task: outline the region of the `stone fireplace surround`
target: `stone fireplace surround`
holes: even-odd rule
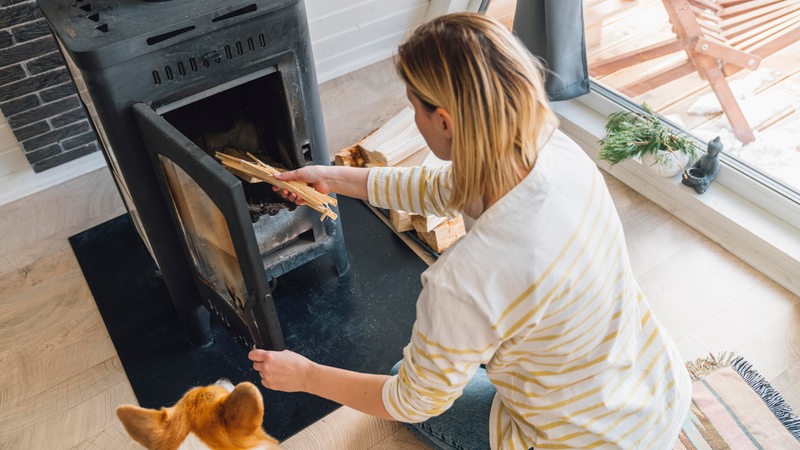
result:
[[[63,164],[99,150],[98,143],[79,99],[65,62],[35,1],[9,0],[0,0],[0,108],[33,170],[37,173]]]

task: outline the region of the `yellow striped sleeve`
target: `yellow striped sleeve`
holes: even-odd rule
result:
[[[422,215],[455,216],[459,212],[450,210],[447,205],[451,190],[450,185],[451,174],[449,165],[437,167],[373,167],[370,171],[367,184],[368,196],[368,201],[373,205],[380,208],[399,210]]]
[[[384,384],[382,393],[384,405],[392,417],[399,421],[410,423],[421,422],[431,417],[436,416],[447,410],[461,394],[464,387],[477,369],[479,363],[467,365],[461,364],[455,365],[447,361],[440,360],[435,364],[428,358],[422,355],[422,351],[416,348],[412,341],[404,351],[404,358],[397,375],[393,376]]]
[[[420,422],[446,411],[462,393],[464,388],[481,365],[487,363],[499,345],[498,336],[490,329],[490,320],[486,315],[486,311],[470,299],[466,299],[460,291],[453,291],[450,283],[429,283],[423,275],[423,288],[418,301],[418,313],[409,344],[403,349],[403,359],[398,374],[385,382],[382,393],[384,406],[395,419],[405,422]],[[475,327],[466,327],[462,324],[473,324]]]

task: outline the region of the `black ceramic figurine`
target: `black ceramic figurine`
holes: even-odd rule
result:
[[[699,194],[704,193],[712,182],[716,179],[720,169],[719,155],[723,146],[718,136],[708,143],[707,150],[705,154],[690,167],[682,181],[683,184],[691,187]]]

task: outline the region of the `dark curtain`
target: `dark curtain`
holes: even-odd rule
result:
[[[513,25],[514,32],[533,54],[542,59],[547,70],[546,89],[550,100],[554,101],[571,99],[589,92],[589,82],[585,46],[584,27],[581,0],[518,0]]]

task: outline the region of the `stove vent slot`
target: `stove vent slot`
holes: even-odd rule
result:
[[[253,12],[257,10],[257,4],[252,4],[247,6],[243,7],[212,19],[212,23],[218,22],[249,13]]]
[[[222,55],[216,52],[211,52],[204,55],[199,58],[191,57],[186,61],[177,61],[172,64],[168,64],[162,69],[153,69],[151,74],[153,79],[154,84],[159,85],[166,81],[170,81],[182,77],[184,77],[198,71],[201,66],[206,68],[210,67],[212,62],[219,63],[223,61]],[[241,56],[248,52],[253,52],[266,47],[266,37],[262,32],[255,36],[250,36],[236,41],[232,44],[223,45],[224,59],[229,60],[233,59],[237,56]],[[160,35],[149,39],[159,38],[166,35]],[[186,31],[195,27],[187,27]],[[172,35],[163,39],[167,39],[177,34]]]
[[[235,56],[240,56],[244,54],[244,49],[243,45],[241,41],[236,41],[233,48],[229,45],[227,43],[224,47],[225,54],[227,59],[231,59]],[[254,51],[254,46],[253,48],[247,47]],[[235,50],[235,55],[233,54]]]
[[[148,45],[154,45],[158,43],[162,42],[171,38],[190,31],[195,29],[194,25],[178,29],[158,35],[150,37],[145,40]]]
[[[84,17],[96,23],[99,23],[101,19],[99,12],[92,12],[93,8],[91,3],[83,3],[84,0],[76,0],[71,6],[78,8],[84,12],[89,14]],[[110,31],[107,23],[101,23],[93,28],[103,33]]]

